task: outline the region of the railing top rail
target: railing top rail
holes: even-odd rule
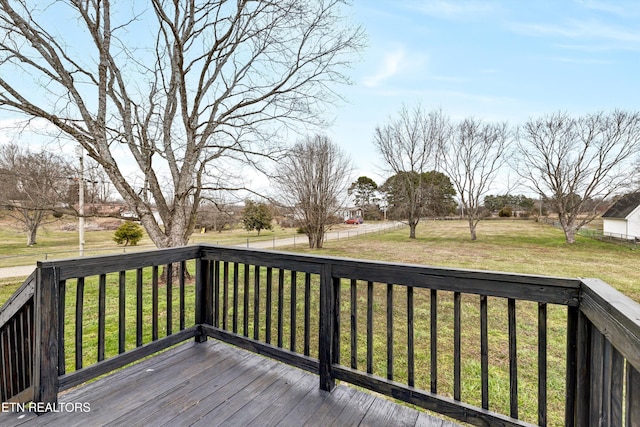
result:
[[[217,257],[236,262],[260,262],[264,266],[295,265],[301,271],[315,272],[321,264],[331,263],[334,277],[367,281],[380,282],[450,291],[454,291],[559,304],[573,306],[578,306],[581,281],[576,279],[558,277],[464,269],[458,269],[368,260],[363,260],[305,254],[294,254],[286,252],[211,245],[202,245],[203,257]]]
[[[27,278],[14,294],[0,307],[0,326],[4,325],[13,315],[23,307],[26,301],[34,295],[36,276],[37,271],[35,269]]]
[[[206,258],[223,258],[228,261],[244,263],[252,263],[268,266],[289,268],[312,273],[319,273],[321,265],[328,263],[332,265],[334,277],[367,281],[384,282],[403,285],[527,300],[574,306],[579,306],[580,280],[568,278],[464,269],[457,269],[367,260],[362,260],[286,252],[214,245],[202,244],[181,247],[123,254],[44,261],[37,262],[39,268],[57,268],[59,280],[87,276],[161,265],[202,256]]]
[[[70,278],[90,276],[153,266],[158,266],[190,259],[197,258],[200,256],[200,246],[196,245],[173,248],[159,249],[149,251],[135,252],[125,254],[105,255],[57,260],[40,261],[36,263],[38,268],[56,268],[58,271],[58,280],[65,280]]]

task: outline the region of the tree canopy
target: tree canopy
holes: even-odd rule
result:
[[[29,0],[17,2],[0,0],[0,109],[22,114],[26,121],[41,120],[56,139],[66,139],[82,146],[88,156],[100,164],[117,191],[141,221],[152,241],[159,247],[185,245],[194,229],[198,207],[209,192],[243,189],[243,167],[264,169],[263,161],[276,159],[282,152],[281,129],[301,131],[327,123],[326,106],[341,100],[333,85],[350,82],[345,73],[363,45],[363,30],[347,21],[342,0],[236,1],[181,1],[117,2],[51,1],[46,4]]]
[[[534,200],[524,195],[519,195],[505,194],[503,195],[488,195],[484,197],[484,207],[490,211],[498,211],[507,206],[511,207],[514,210],[522,210],[529,211],[534,208]]]
[[[270,230],[274,227],[272,225],[273,217],[272,213],[267,203],[258,202],[254,202],[250,200],[246,200],[242,219],[244,228],[248,231],[256,230],[259,236],[262,229]]]
[[[435,171],[421,173],[401,172],[391,177],[381,186],[381,190],[385,192],[389,206],[387,211],[390,219],[406,220],[412,202],[419,207],[419,216],[429,216],[434,217],[451,215],[455,213],[456,205],[455,198],[456,192],[450,180],[445,174]],[[413,193],[414,188],[420,189],[417,193]],[[406,182],[410,182],[410,188],[406,187]]]
[[[360,176],[357,180],[352,183],[348,190],[349,195],[353,196],[356,206],[361,208],[363,220],[365,218],[366,212],[370,205],[378,201],[377,195],[378,185],[374,180],[366,176]]]

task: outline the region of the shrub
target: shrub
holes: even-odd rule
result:
[[[118,245],[123,244],[125,246],[129,245],[134,246],[142,239],[143,235],[143,230],[141,226],[131,221],[126,221],[116,229],[113,239]]]
[[[513,214],[512,209],[510,206],[505,206],[498,212],[499,217],[512,217]]]

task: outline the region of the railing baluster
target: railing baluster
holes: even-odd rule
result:
[[[97,361],[99,362],[105,359],[105,336],[106,322],[105,318],[106,314],[106,275],[102,273],[99,277],[98,292],[98,342]]]
[[[259,337],[259,318],[260,296],[260,268],[257,264],[254,268],[254,308],[253,306],[254,323],[253,327],[254,331],[253,338],[258,341]]]
[[[238,319],[239,297],[239,264],[236,262],[234,262],[233,283],[233,307],[232,328],[232,332],[237,333],[238,331]]]
[[[437,394],[438,370],[437,356],[438,350],[438,331],[437,324],[438,314],[437,316],[438,306],[437,289],[431,289],[430,294],[430,363],[431,367],[430,372],[430,391]]]
[[[461,296],[460,292],[454,292],[454,399],[459,401],[461,398]]]
[[[245,263],[243,270],[243,285],[244,283],[243,292],[243,335],[248,338],[249,334],[249,282],[250,270],[249,265]]]
[[[541,426],[546,426],[547,422],[547,391],[546,387],[547,383],[547,303],[539,303],[538,306],[538,386],[538,424]]]
[[[60,281],[58,291],[58,317],[57,321],[58,335],[58,375],[64,375],[66,372],[66,356],[64,339],[65,335],[65,325],[66,303],[66,281]]]
[[[12,394],[16,394],[20,391],[19,385],[19,381],[20,369],[17,358],[18,352],[16,340],[15,325],[15,321],[12,321],[8,326],[7,330],[8,332],[10,355],[10,365],[12,369],[11,382]]]
[[[75,369],[78,370],[83,367],[83,313],[84,287],[84,277],[77,278],[76,293],[76,302],[75,325]]]
[[[26,304],[20,311],[21,338],[20,347],[22,355],[24,368],[23,371],[23,388],[28,388],[31,384],[31,372],[32,368],[31,359],[31,354],[28,349],[30,342],[30,305]]]
[[[229,295],[229,263],[225,261],[223,264],[223,311],[222,327],[225,331],[228,329]]]
[[[357,282],[355,279],[351,279],[350,284],[350,305],[351,309],[350,316],[350,323],[351,327],[350,332],[351,356],[351,369],[357,369]]]
[[[414,288],[410,286],[407,289],[407,365],[407,376],[408,380],[407,384],[411,387],[415,386],[414,357]]]
[[[296,351],[297,313],[296,314],[297,296],[297,272],[292,270],[291,272],[290,293],[290,351]]]
[[[508,301],[508,329],[509,351],[509,367],[510,389],[510,417],[518,419],[518,394],[517,353],[517,331],[516,327],[517,323],[516,316],[516,300],[510,298]]]
[[[612,350],[610,342],[603,336],[602,359],[602,363],[603,367],[602,372],[603,376],[602,381],[602,409],[600,414],[600,418],[602,425],[612,425],[609,423],[611,414],[611,384]]]
[[[7,346],[5,343],[6,335],[6,328],[1,328],[0,331],[0,401],[4,402],[8,400],[11,395],[11,391],[9,389],[9,381],[11,373],[9,360],[7,360],[8,356],[7,351],[8,351]]]
[[[640,372],[636,369],[627,360],[626,367],[626,389],[625,412],[625,426],[636,426],[640,421]]]
[[[367,283],[367,351],[367,373],[372,375],[373,371],[373,306],[373,284],[370,280]]]
[[[220,260],[216,260],[212,262],[213,290],[213,295],[214,299],[213,304],[213,326],[218,328],[220,324],[219,321],[221,312],[220,311]]]
[[[387,284],[387,305],[386,309],[387,339],[387,379],[393,380],[394,376],[393,368],[394,362],[394,354],[393,350],[394,346],[393,315],[393,284]]]
[[[617,426],[622,425],[622,409],[624,378],[624,359],[618,350],[607,340],[607,346],[611,349],[610,364],[606,369],[610,372],[609,376],[609,380],[607,385],[608,391],[609,420],[608,424],[612,426]]]
[[[582,426],[589,425],[590,410],[589,410],[591,387],[591,339],[592,326],[585,314],[578,310],[577,319],[577,334],[576,363],[577,367],[576,374],[576,402],[575,409],[571,409],[575,414],[575,426]]]
[[[591,328],[591,377],[590,385],[591,389],[590,398],[590,418],[592,423],[596,423],[600,418],[602,412],[603,406],[604,371],[604,337],[596,327],[592,325]]]
[[[333,292],[333,311],[334,319],[333,326],[332,349],[332,362],[335,364],[340,364],[340,349],[341,327],[340,329],[341,321],[341,279],[334,276],[332,280]]]
[[[18,352],[18,360],[19,364],[18,369],[18,373],[20,385],[20,390],[24,390],[27,386],[27,371],[29,370],[27,367],[26,350],[25,352],[23,346],[25,330],[24,325],[24,320],[25,314],[24,310],[20,310],[17,314],[17,317],[15,321],[16,331],[16,349]]]
[[[185,281],[187,270],[186,261],[181,261],[180,263],[179,276],[179,294],[180,292],[179,301],[180,312],[179,319],[179,327],[181,331],[185,329]]]
[[[136,347],[140,347],[143,343],[143,330],[144,326],[143,321],[143,269],[139,267],[136,271]]]
[[[152,341],[158,340],[158,266],[153,265],[152,270]]]
[[[173,305],[173,264],[169,263],[166,267],[166,336],[172,335]]]
[[[489,405],[488,374],[488,330],[487,307],[488,299],[486,295],[480,295],[480,319],[481,355],[481,404],[483,409],[488,409]]]
[[[566,393],[565,402],[565,414],[564,425],[571,426],[575,425],[575,409],[577,393],[577,347],[578,325],[578,316],[579,310],[575,307],[567,307],[567,324],[566,347],[566,370],[565,389]]]
[[[304,355],[309,356],[310,354],[310,328],[311,330],[310,321],[310,305],[311,283],[311,277],[310,273],[305,273],[305,282],[304,305],[304,344],[303,351]]]
[[[126,275],[126,271],[120,271],[119,274],[119,341],[119,353],[123,353],[125,350],[126,339],[125,335],[126,331],[126,322],[125,324],[126,316]]]
[[[281,348],[283,347],[283,340],[284,306],[284,271],[281,267],[278,274],[278,309],[277,332],[277,346]]]
[[[272,311],[273,271],[272,267],[267,267],[266,274],[266,293],[265,316],[265,342],[271,345]]]

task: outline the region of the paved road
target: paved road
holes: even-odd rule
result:
[[[343,229],[339,231],[331,231],[326,234],[325,240],[337,240],[357,237],[362,236],[387,229],[402,227],[402,223],[396,222],[389,222],[382,224],[367,224],[355,225],[347,229]],[[277,247],[296,246],[308,245],[308,241],[306,236],[301,235],[290,238],[277,239],[264,241],[249,242],[245,244],[240,244],[235,246],[248,247],[258,249],[273,249]],[[35,265],[0,268],[0,279],[7,278],[26,278],[35,269]]]

